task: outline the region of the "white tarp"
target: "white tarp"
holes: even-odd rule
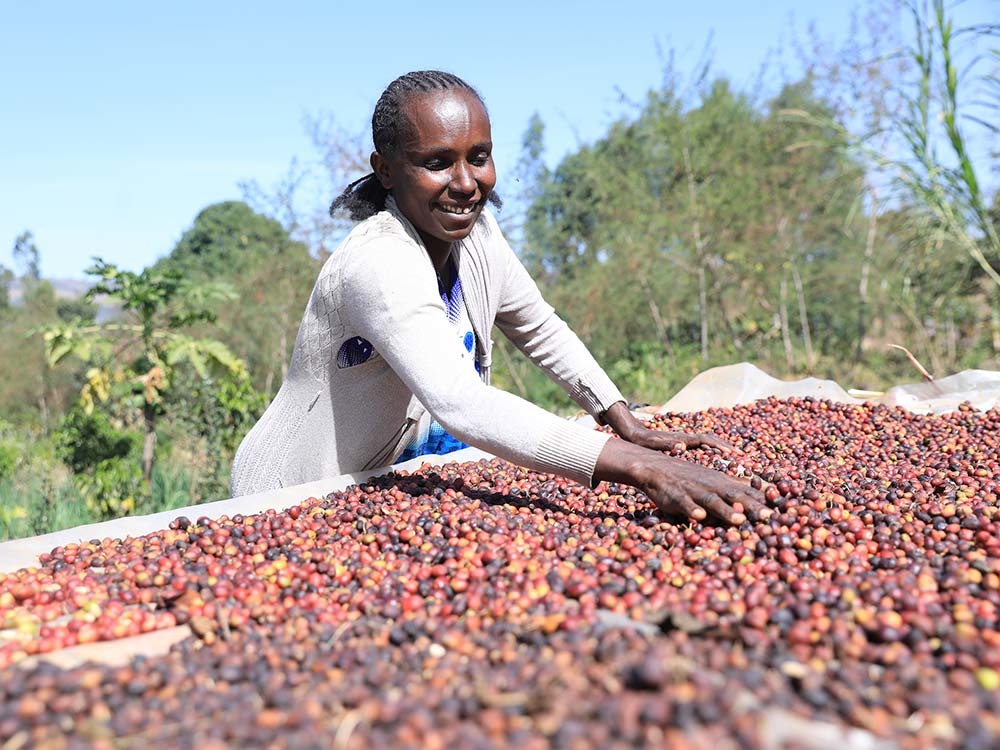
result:
[[[835,382],[811,377],[794,381],[778,380],[748,362],[710,369],[699,374],[657,411],[661,413],[698,411],[713,407],[729,407],[772,396],[782,398],[796,396],[811,396],[839,402],[858,403],[872,402],[892,406],[900,406],[916,413],[943,413],[954,410],[963,402],[970,402],[977,410],[986,411],[1000,403],[1000,372],[985,370],[967,370],[941,379],[894,387],[882,393],[846,390]]]

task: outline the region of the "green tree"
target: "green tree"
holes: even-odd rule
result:
[[[154,266],[158,270],[173,269],[193,280],[213,280],[234,278],[241,274],[261,255],[289,242],[287,234],[278,222],[258,214],[242,201],[227,201],[208,206],[199,213],[190,228],[186,230],[169,255]]]
[[[230,284],[238,304],[229,300],[210,306],[218,330],[224,331],[227,344],[246,363],[254,385],[268,394],[273,394],[285,376],[299,322],[318,270],[318,264],[303,243],[294,241],[280,223],[252,210],[246,203],[232,201],[209,206],[201,212],[170,254],[153,267],[161,270],[172,269],[192,282],[219,281]]]
[[[51,283],[40,278],[40,254],[31,232],[25,231],[16,238],[13,249],[15,263],[21,271],[18,281],[19,299],[16,305],[10,305],[9,290],[14,280],[14,273],[6,269],[0,269],[0,295],[6,299],[6,304],[0,306],[0,315],[4,320],[4,336],[0,338],[0,361],[15,363],[0,381],[0,413],[19,423],[40,427],[43,434],[49,433],[52,414],[60,412],[67,401],[72,383],[72,375],[68,373],[56,376],[49,372],[41,343],[32,334],[33,328],[56,321],[60,302]]]
[[[842,285],[830,284],[830,274],[849,266],[853,251],[848,231],[863,170],[845,151],[830,144],[843,136],[842,129],[815,130],[781,114],[791,107],[831,113],[835,110],[818,95],[810,78],[784,87],[775,98],[759,104],[721,79],[699,87],[685,99],[670,75],[664,86],[649,93],[634,117],[614,123],[603,138],[567,156],[542,182],[528,213],[525,259],[546,287],[547,295],[633,396],[683,382],[704,367],[740,356],[767,360],[772,349],[783,372],[812,371],[826,351],[841,353],[854,332],[840,321],[853,318],[853,296]],[[699,363],[684,359],[696,352]]]
[[[841,143],[865,169],[864,187],[857,198],[859,222],[849,230],[864,248],[862,260],[850,273],[858,279],[857,344],[853,359],[859,363],[865,350],[900,341],[938,372],[981,363],[1000,352],[1000,296],[998,289],[1000,263],[996,224],[990,216],[990,201],[981,179],[997,155],[974,147],[983,137],[995,139],[1000,92],[995,73],[999,52],[989,49],[1000,29],[988,20],[957,29],[953,17],[970,12],[970,5],[948,7],[938,0],[872,0],[862,23],[857,24],[844,50],[815,54],[814,74],[837,105],[839,122],[804,112],[793,112],[819,129],[841,128]],[[851,122],[850,132],[840,123]]]
[[[80,396],[81,407],[89,414],[96,405],[111,401],[112,411],[120,415],[125,424],[138,424],[143,434],[141,457],[142,477],[148,485],[153,471],[157,421],[164,415],[166,399],[183,368],[190,368],[204,381],[215,374],[240,382],[247,378],[245,364],[221,342],[210,338],[196,338],[182,332],[186,327],[213,318],[208,306],[213,301],[232,297],[232,291],[220,284],[196,284],[185,279],[177,269],[159,272],[148,269],[136,274],[97,259],[87,273],[99,279],[87,296],[102,294],[122,304],[123,320],[96,325],[65,323],[49,326],[43,331],[49,364],[54,365],[73,354],[89,366]]]
[[[15,241],[12,253],[15,261],[21,268],[21,275],[24,280],[31,282],[37,282],[40,278],[40,264],[39,251],[34,241],[33,235],[29,230],[19,234]]]
[[[1000,111],[1000,88],[994,71],[982,70],[982,60],[976,58],[961,74],[955,44],[959,39],[982,35],[1000,42],[1000,25],[994,24],[956,28],[943,0],[933,0],[930,6],[920,2],[909,3],[914,29],[914,42],[908,51],[915,65],[918,78],[907,100],[907,115],[894,123],[909,147],[911,159],[894,161],[902,183],[931,214],[936,224],[972,257],[989,279],[1000,289],[1000,267],[990,260],[1000,257],[1000,237],[990,216],[989,202],[970,151],[967,123],[980,124],[994,139],[1000,132],[995,118]],[[981,104],[986,107],[985,120],[962,108],[962,85],[974,84],[991,82],[991,97]],[[942,135],[951,156],[950,162],[945,160],[935,147],[935,138]],[[1000,48],[989,51],[994,63],[1000,62]]]
[[[779,279],[777,293],[771,288],[768,297],[777,300],[786,365],[791,372],[799,368],[793,338],[797,329],[805,359],[805,369],[813,373],[817,359],[809,310],[815,301],[828,311],[827,319],[853,320],[849,306],[861,303],[842,272],[857,261],[858,248],[845,234],[854,213],[856,198],[864,188],[864,170],[848,156],[842,128],[813,129],[786,113],[809,111],[834,123],[837,118],[831,105],[817,97],[811,78],[785,86],[767,106],[767,114],[760,129],[760,153],[765,155],[765,163],[755,166],[767,199],[762,208],[762,223],[759,241],[771,245],[772,266],[768,277]],[[841,324],[836,327],[845,337],[853,338],[854,333]],[[791,324],[793,300],[798,325]],[[843,350],[834,340],[827,338],[827,345]]]
[[[10,290],[15,278],[13,271],[0,263],[0,317],[9,310],[11,299]]]

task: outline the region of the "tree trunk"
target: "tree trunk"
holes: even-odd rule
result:
[[[288,351],[288,316],[287,311],[284,311],[280,334],[280,345],[281,357],[280,356],[282,383],[287,379],[287,377],[290,355]]]
[[[38,399],[39,408],[41,413],[42,426],[44,435],[50,434],[50,412],[47,401],[46,392],[48,390],[47,379],[43,374],[42,382]]]
[[[874,250],[877,233],[878,205],[878,193],[876,187],[870,186],[869,191],[871,202],[861,272],[859,283],[858,325],[855,363],[860,363],[863,353],[864,340],[867,335],[868,325],[868,312],[870,304],[869,293],[869,281],[874,254]]]
[[[142,468],[143,478],[148,485],[151,481],[154,460],[154,454],[156,441],[155,424],[155,414],[154,407],[150,404],[145,404],[143,409],[144,429],[141,464]]]
[[[49,390],[49,367],[43,359],[40,369],[40,385],[38,393],[38,402],[42,423],[43,435],[50,435],[50,411],[47,397]]]
[[[994,307],[991,314],[992,345],[993,347],[994,355],[1000,355],[1000,310]]]
[[[949,316],[947,323],[946,330],[947,351],[950,366],[949,369],[954,370],[957,365],[958,357],[958,330],[953,317]]]
[[[639,285],[646,299],[658,336],[662,342],[665,350],[672,359],[674,354],[669,333],[663,320],[659,309],[647,279],[639,274],[638,279]]]
[[[708,330],[707,297],[705,271],[703,267],[699,267],[698,271],[699,283],[699,294],[700,326],[701,356],[703,361],[707,361],[708,357]]]
[[[804,290],[801,278],[796,264],[793,264],[792,269],[798,304],[799,315],[803,341],[806,353],[806,359],[809,372],[812,373],[815,366],[815,359],[811,339],[811,334],[804,294]]]
[[[743,342],[737,330],[725,301],[725,297],[722,289],[717,277],[713,274],[712,295],[715,303],[718,308],[730,339],[737,350],[743,349]]]
[[[789,321],[787,307],[787,280],[782,278],[780,285],[780,291],[779,312],[781,329],[787,368],[791,371],[794,370],[794,352],[791,339],[789,327]]]
[[[698,268],[699,294],[699,302],[701,322],[701,356],[703,361],[707,361],[708,355],[708,320],[707,299],[706,260],[704,256],[704,250],[706,243],[700,232],[700,221],[698,213],[697,194],[694,181],[689,149],[685,147],[683,151],[687,180],[689,207],[692,217],[692,234],[695,246],[695,255]]]

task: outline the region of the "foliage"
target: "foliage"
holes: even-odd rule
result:
[[[0,418],[0,481],[8,479],[13,475],[20,454],[23,449],[23,445],[17,440],[16,435],[10,424]]]
[[[7,313],[10,307],[10,292],[11,286],[14,280],[14,272],[0,263],[0,317]]]
[[[246,364],[255,387],[271,395],[275,392],[286,372],[299,321],[319,267],[304,244],[293,240],[277,221],[254,211],[243,202],[224,202],[204,209],[168,256],[157,263],[155,268],[164,272],[176,272],[192,282],[225,281],[240,304],[234,305],[227,299],[208,306],[219,327],[227,332],[227,344]],[[203,326],[194,330],[205,331]]]
[[[231,298],[232,293],[225,285],[214,283],[192,284],[177,269],[157,270],[147,269],[138,274],[118,269],[115,265],[98,260],[87,272],[100,278],[87,295],[103,294],[120,302],[127,320],[83,327],[74,323],[51,325],[42,330],[49,363],[53,366],[73,355],[90,366],[79,396],[84,412],[91,413],[97,404],[111,401],[109,408],[127,423],[141,423],[144,432],[141,460],[142,477],[149,482],[153,468],[157,420],[165,413],[165,397],[170,393],[174,376],[189,367],[201,380],[219,376],[242,381],[248,378],[244,363],[220,341],[209,338],[193,338],[179,329],[214,317],[208,306],[214,300]],[[109,464],[102,470],[128,484],[131,480],[126,476],[123,480]]]
[[[40,259],[38,247],[34,242],[33,234],[29,231],[25,231],[16,237],[12,252],[13,258],[22,270],[22,278],[28,281],[36,282],[40,280]]]
[[[180,277],[198,280],[232,278],[245,271],[257,257],[289,243],[286,233],[278,222],[255,212],[243,201],[227,201],[208,206],[199,213],[192,226],[183,234],[170,254],[157,264],[159,270],[177,272]]]
[[[670,79],[662,90],[651,91],[635,119],[617,122],[603,139],[565,158],[551,176],[544,175],[528,217],[526,261],[545,282],[548,295],[603,362],[622,362],[623,371],[639,371],[643,362],[677,356],[694,344],[704,367],[725,351],[738,356],[777,335],[784,343],[787,369],[813,369],[817,361],[809,306],[832,290],[824,277],[852,251],[843,230],[861,174],[859,167],[836,149],[802,148],[801,140],[821,137],[778,116],[790,105],[830,111],[815,95],[809,79],[787,87],[761,107],[720,79],[703,89],[695,103],[685,104]],[[830,128],[821,138],[836,139],[838,132]]]
[[[138,433],[122,431],[114,427],[106,414],[98,410],[88,410],[78,404],[69,410],[55,430],[52,437],[57,456],[75,473],[83,473],[94,469],[104,461],[126,458],[137,450],[140,439]]]
[[[74,475],[73,480],[89,510],[96,514],[98,520],[105,520],[131,514],[136,511],[137,504],[146,492],[140,464],[133,456],[122,458],[109,458],[101,461],[88,472]]]
[[[172,445],[196,446],[206,460],[196,462],[192,456],[185,461],[192,475],[188,491],[193,496],[220,499],[228,496],[229,471],[233,456],[242,439],[266,408],[268,400],[264,394],[253,388],[248,379],[223,378],[219,381],[196,379],[189,373],[181,376],[169,400],[169,408],[173,415],[168,438]],[[179,456],[184,451],[174,450],[170,453]]]
[[[1000,62],[996,49],[983,56],[977,49],[997,38],[1000,26],[978,23],[957,30],[943,1],[901,0],[869,23],[867,44],[853,45],[826,71],[817,70],[832,96],[840,96],[842,109],[865,126],[851,129],[823,113],[793,108],[785,114],[820,129],[836,128],[842,132],[841,143],[866,169],[865,189],[857,198],[866,215],[867,237],[858,290],[859,314],[856,361],[876,338],[905,342],[936,373],[952,371],[965,362],[995,362],[1000,350],[1000,313],[996,282],[1000,281],[1000,248],[982,177],[985,156],[973,157],[973,133],[996,134],[995,115],[1000,104],[1000,89],[987,64]],[[889,15],[911,21],[912,35],[907,39],[887,33],[882,20]]]
[[[135,458],[129,463],[111,461],[93,472],[82,475],[71,475],[54,454],[52,442],[35,434],[10,428],[0,430],[4,442],[18,446],[17,462],[12,475],[0,477],[0,541],[40,534],[102,521],[122,515],[134,504],[134,513],[151,513],[182,507],[198,501],[189,491],[192,485],[191,476],[183,466],[157,466],[154,470],[149,490],[145,491]]]
[[[72,400],[77,387],[75,370],[67,369],[60,373],[51,373],[46,362],[44,348],[41,341],[33,332],[40,326],[50,325],[59,319],[60,302],[51,283],[31,276],[37,271],[38,249],[30,239],[30,232],[18,238],[22,245],[27,235],[30,252],[22,249],[21,256],[28,252],[27,275],[19,277],[21,295],[17,304],[9,305],[9,286],[15,277],[10,270],[0,267],[0,323],[4,332],[0,339],[0,362],[16,365],[5,368],[0,384],[0,414],[13,423],[29,425],[45,432],[49,429],[53,414],[59,415]]]
[[[87,507],[101,519],[117,517],[135,511],[137,501],[144,493],[139,459],[140,435],[136,432],[123,431],[113,426],[110,419],[100,410],[88,410],[78,403],[64,417],[54,432],[52,439],[56,455],[73,471],[73,481]]]
[[[968,138],[960,116],[978,124],[995,138],[1000,132],[995,118],[1000,111],[1000,88],[995,77],[979,72],[994,84],[992,100],[981,103],[987,108],[986,120],[960,110],[960,87],[977,74],[979,59],[959,74],[955,43],[965,37],[981,35],[1000,41],[1000,24],[956,29],[943,0],[933,0],[931,7],[915,0],[910,5],[915,41],[909,51],[919,77],[913,93],[906,97],[907,113],[895,125],[909,147],[909,159],[898,159],[890,162],[898,171],[902,184],[931,216],[936,227],[966,251],[995,285],[1000,286],[1000,237],[989,213],[989,203],[970,153]],[[946,162],[935,148],[937,122],[942,129],[953,163]],[[1000,60],[1000,49],[992,49],[991,54],[995,62]]]
[[[17,450],[15,446],[7,442],[0,442],[0,480],[8,478],[12,475],[16,464],[17,456]]]

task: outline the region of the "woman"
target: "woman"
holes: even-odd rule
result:
[[[311,296],[297,338],[288,375],[272,404],[238,449],[232,472],[232,495],[236,496],[387,465],[403,457],[468,443],[516,463],[592,485],[601,480],[624,482],[646,493],[662,511],[702,519],[709,513],[729,523],[743,523],[746,511],[766,516],[762,493],[719,473],[661,453],[677,442],[731,448],[712,436],[688,436],[650,431],[629,413],[621,394],[579,340],[545,302],[486,208],[496,181],[488,113],[477,92],[456,76],[436,71],[418,71],[393,80],[379,100],[373,116],[372,174],[348,186],[330,210],[346,209],[359,223],[324,265]],[[621,439],[566,421],[489,384],[493,323],[598,421],[610,425]]]

